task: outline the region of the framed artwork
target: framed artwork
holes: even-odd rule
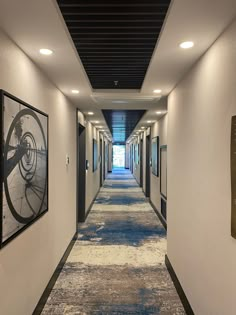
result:
[[[2,123],[0,128],[1,138],[1,205],[0,209],[1,227],[0,246],[2,247],[13,239],[25,229],[33,223],[48,210],[48,116],[44,113],[38,110],[6,92],[0,89],[1,100],[0,113]]]
[[[167,147],[168,146],[164,145],[160,147],[160,192],[162,196],[166,199],[167,199]]]
[[[151,160],[152,174],[158,177],[159,177],[159,137],[156,137],[152,138],[152,158]]]
[[[98,151],[97,144],[97,140],[93,139],[93,171],[94,173],[97,169],[98,165]]]

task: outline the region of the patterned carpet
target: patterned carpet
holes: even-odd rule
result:
[[[138,314],[146,315],[150,314],[177,315],[185,314],[184,310],[164,263],[164,257],[166,250],[166,233],[158,218],[131,174],[126,170],[118,169],[109,175],[94,204],[86,223],[79,225],[79,233],[78,238],[42,312],[43,315],[49,314],[58,315],[64,314],[69,315],[117,315]]]

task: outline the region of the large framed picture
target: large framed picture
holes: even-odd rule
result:
[[[93,171],[94,173],[97,169],[98,163],[98,155],[97,140],[95,139],[93,139]]]
[[[1,172],[0,176],[1,180],[0,200],[0,217],[1,221],[0,228],[0,248],[5,245],[33,223],[48,210],[48,116],[44,113],[38,110],[6,92],[0,89],[0,112],[1,126],[0,130],[1,142]]]
[[[159,177],[159,137],[156,137],[152,138],[152,174],[158,177]]]

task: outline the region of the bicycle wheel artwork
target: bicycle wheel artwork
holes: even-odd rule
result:
[[[29,105],[1,90],[1,119],[2,123],[1,134],[1,210],[1,247],[3,246],[19,234],[27,227],[34,222],[44,213],[48,210],[48,116]]]

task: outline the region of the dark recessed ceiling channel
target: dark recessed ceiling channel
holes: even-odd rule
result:
[[[139,121],[142,117],[146,111],[144,110],[102,110],[103,114],[105,118],[107,124],[112,134],[113,138],[113,143],[115,144],[119,143],[120,144],[125,144],[125,142],[132,132]]]
[[[94,89],[140,89],[142,85],[151,57],[163,24],[170,2],[170,0],[111,0],[107,1],[87,0],[57,0],[59,6],[73,41],[86,71],[91,84]]]

